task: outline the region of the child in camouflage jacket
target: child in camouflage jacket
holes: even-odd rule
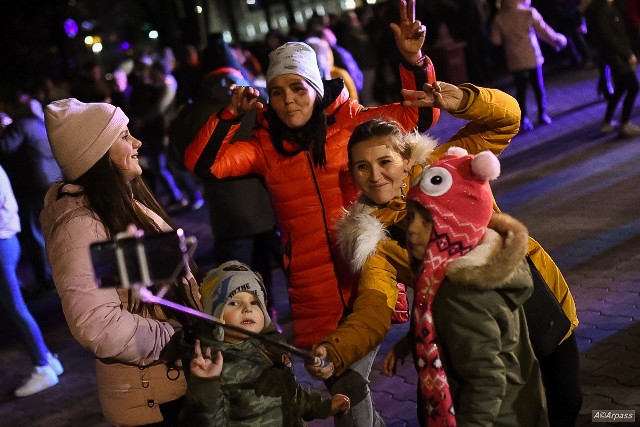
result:
[[[350,406],[349,400],[345,395],[336,394],[330,399],[322,398],[319,392],[306,389],[297,384],[288,355],[254,338],[233,330],[217,328],[208,334],[202,335],[196,341],[193,357],[191,361],[187,395],[180,422],[185,426],[244,426],[248,427],[305,426],[304,420],[326,418],[339,412],[347,412]],[[230,261],[209,272],[202,285],[201,292],[204,310],[227,324],[240,327],[254,333],[261,333],[273,340],[284,340],[275,329],[265,309],[266,293],[261,277],[247,266],[236,261]]]

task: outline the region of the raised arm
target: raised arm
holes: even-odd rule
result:
[[[240,176],[252,173],[258,173],[255,164],[260,151],[254,138],[243,141],[235,141],[235,136],[241,126],[245,126],[252,123],[245,123],[249,120],[253,121],[254,115],[246,113],[258,111],[264,107],[259,98],[259,93],[257,89],[246,86],[240,86],[230,85],[231,94],[229,104],[221,111],[211,114],[204,125],[200,129],[195,137],[185,150],[184,163],[186,168],[204,179],[221,178],[232,176]]]
[[[399,50],[405,61],[411,64],[422,66],[426,58],[423,57],[422,48],[425,40],[426,32],[426,27],[419,21],[415,19],[415,0],[399,0],[400,23],[391,23],[390,26],[394,34],[396,43]]]
[[[349,366],[362,358],[382,342],[391,326],[391,318],[398,296],[397,282],[411,283],[411,273],[408,263],[408,253],[399,244],[390,238],[378,244],[377,252],[366,260],[362,267],[358,285],[357,296],[353,303],[352,311],[340,325],[316,345],[324,347],[324,358],[333,364],[333,369],[320,369],[307,366],[308,371],[317,378],[324,379],[329,376],[342,374]]]

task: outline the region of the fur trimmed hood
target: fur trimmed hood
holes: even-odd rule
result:
[[[372,203],[367,197],[361,195],[356,203],[352,205],[336,223],[337,241],[342,256],[348,263],[352,272],[359,272],[368,258],[375,254],[378,243],[389,238],[386,228],[389,224],[382,224],[372,213],[380,208]],[[410,156],[412,169],[406,181],[408,185],[416,174],[413,169],[419,169],[418,174],[438,143],[438,140],[426,134],[420,134],[416,132],[406,135],[406,141],[412,151]]]
[[[384,224],[379,221],[372,213],[377,209],[374,206],[363,203],[359,200],[348,210],[344,210],[344,216],[340,219],[336,225],[336,236],[341,255],[347,262],[352,273],[359,272],[364,264],[376,251],[378,243],[390,238]]]
[[[411,132],[405,136],[405,140],[410,148],[411,152],[410,158],[411,162],[411,166],[416,165],[424,165],[438,144],[438,139],[427,134],[421,134],[417,132]]]
[[[505,213],[494,213],[489,224],[487,231],[478,246],[464,256],[453,261],[447,266],[446,277],[457,286],[468,287],[474,287],[480,290],[493,290],[502,289],[508,286],[516,291],[531,288],[532,284],[531,276],[528,265],[524,260],[528,250],[528,231],[525,225]]]

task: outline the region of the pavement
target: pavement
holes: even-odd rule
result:
[[[640,407],[640,204],[640,138],[619,138],[615,135],[602,135],[599,131],[606,104],[596,96],[596,70],[587,69],[556,72],[546,76],[549,112],[555,122],[516,137],[501,157],[502,175],[492,186],[500,208],[526,223],[530,232],[554,258],[567,279],[576,302],[580,324],[575,332],[579,346],[583,399],[578,426],[591,425],[592,410],[634,409],[637,418]],[[48,346],[58,354],[66,370],[57,386],[32,396],[20,399],[13,397],[12,391],[31,370],[30,362],[12,327],[4,326],[0,332],[0,426],[84,427],[109,425],[102,417],[96,394],[94,363],[91,354],[77,344],[66,327],[57,295],[50,293],[29,301],[28,305],[41,326]],[[392,344],[407,331],[408,324],[394,326],[383,343],[370,378],[375,405],[389,426],[416,426],[416,374],[410,362],[401,366],[393,379],[381,374],[381,359]],[[213,243],[205,208],[175,216],[176,223],[200,240],[195,260],[207,268]],[[273,272],[280,321],[288,338],[292,331],[283,273],[276,268]],[[431,134],[443,140],[454,133],[462,123],[445,114]],[[296,372],[301,383],[325,393],[323,385],[309,378],[300,361],[295,360]],[[330,419],[309,422],[311,427],[327,427],[333,425]],[[493,83],[513,94],[509,79]],[[640,124],[640,108],[636,107],[633,120]],[[534,123],[536,109],[531,98],[531,118]],[[0,325],[8,323],[0,315]]]

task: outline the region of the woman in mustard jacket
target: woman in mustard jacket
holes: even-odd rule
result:
[[[350,268],[360,276],[357,294],[353,304],[353,311],[337,329],[328,334],[314,346],[316,354],[332,363],[324,369],[306,367],[319,380],[342,374],[349,365],[376,348],[383,340],[391,325],[391,317],[398,297],[397,282],[412,283],[409,259],[404,242],[406,227],[406,206],[404,198],[413,179],[421,173],[423,164],[431,164],[444,155],[450,146],[459,146],[474,154],[488,149],[498,156],[506,147],[519,130],[520,112],[516,99],[501,91],[464,84],[457,87],[439,81],[434,87],[426,85],[424,93],[405,94],[415,97],[418,103],[433,105],[446,110],[455,117],[471,120],[448,141],[434,149],[436,142],[428,137],[410,134],[405,137],[396,125],[388,121],[373,121],[362,125],[355,130],[349,144],[350,170],[363,193],[338,224],[338,237],[343,257],[350,262]],[[528,255],[541,272],[571,322],[571,328],[554,353],[540,360],[548,396],[554,396],[550,406],[568,414],[578,413],[581,401],[577,344],[572,332],[578,324],[575,304],[567,284],[555,263],[534,239],[529,238]],[[388,169],[393,162],[399,166],[399,178],[390,178],[391,172],[372,173],[375,168]],[[369,149],[355,153],[359,145],[369,144]],[[379,176],[386,175],[389,186],[380,185],[386,180]]]

